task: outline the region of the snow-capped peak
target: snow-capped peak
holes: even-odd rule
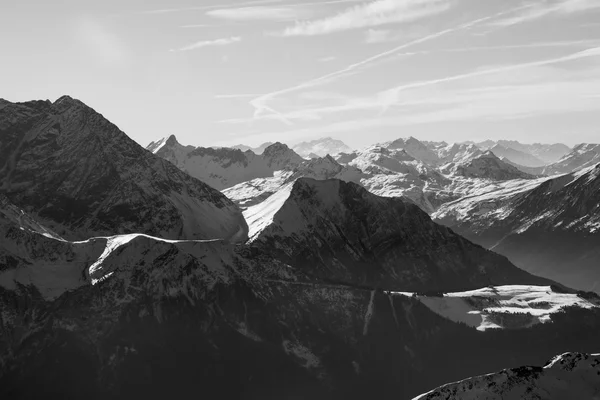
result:
[[[301,156],[305,158],[312,158],[311,153],[320,157],[324,157],[328,154],[336,154],[344,152],[350,152],[353,150],[340,140],[334,139],[330,137],[323,138],[299,143],[292,147],[293,150]]]

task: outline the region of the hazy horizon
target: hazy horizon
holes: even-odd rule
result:
[[[145,0],[95,2],[68,0],[55,5],[41,0],[24,0],[4,7],[0,17],[0,34],[11,40],[4,40],[0,98],[12,101],[55,99],[66,94],[84,101],[143,146],[173,134],[184,144],[209,147],[243,144],[255,147],[267,141],[282,141],[291,144],[323,137],[337,138],[355,148],[402,137],[451,142],[515,139],[523,143],[564,143],[570,146],[597,141],[600,112],[600,2],[596,0],[511,0],[500,2],[489,0],[352,0],[308,1],[268,0],[227,2]]]

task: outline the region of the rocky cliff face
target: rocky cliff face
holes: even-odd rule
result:
[[[131,232],[153,234],[172,239],[185,238],[191,239],[244,237],[247,228],[240,211],[230,200],[212,188],[182,172],[171,164],[147,152],[99,114],[79,101],[66,96],[54,102],[4,103],[0,106],[0,191],[14,203],[40,219],[47,227],[63,237],[72,239]]]
[[[265,160],[269,168],[270,168],[274,171],[286,169],[293,169],[297,167],[305,161],[304,159],[286,145],[279,142],[277,142],[265,148],[262,154],[263,159]]]
[[[450,400],[463,400],[489,398],[509,400],[526,399],[545,399],[549,400],[568,399],[596,399],[600,385],[600,354],[565,353],[554,358],[543,367],[527,366],[504,370],[500,372],[468,379],[455,383],[449,384],[417,397],[413,400],[435,400],[439,399]]]
[[[445,205],[433,215],[434,219],[444,224],[473,241],[507,256],[521,268],[583,290],[600,290],[600,276],[595,265],[600,251],[598,237],[600,233],[599,203],[600,195],[600,164],[577,172],[549,179],[542,179],[516,190],[501,190],[467,198]]]

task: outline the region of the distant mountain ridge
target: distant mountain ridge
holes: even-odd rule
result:
[[[301,156],[305,158],[314,158],[314,156],[324,157],[328,155],[334,155],[339,153],[352,151],[352,149],[340,140],[334,139],[330,137],[318,139],[310,141],[302,142],[292,146],[292,149]]]
[[[261,155],[236,149],[183,146],[173,136],[154,143],[145,151],[94,110],[66,96],[56,102],[0,103],[0,398],[166,399],[218,393],[218,398],[342,400],[408,398],[445,383],[521,365],[535,365],[565,351],[596,352],[600,327],[600,297],[521,270],[506,257],[487,250],[432,220],[426,212],[465,201],[465,207],[451,209],[485,225],[489,217],[521,224],[519,229],[559,227],[578,241],[565,244],[574,249],[598,224],[598,170],[589,168],[555,178],[500,180],[477,162],[500,159],[469,146],[401,139],[392,147],[380,146],[305,160],[283,143],[271,144]],[[595,389],[597,360],[592,357],[563,355],[549,363],[548,371],[521,369],[492,377],[491,390],[501,389],[504,374],[512,387],[536,390],[548,376],[578,387],[580,398],[587,396],[587,385]],[[273,175],[242,182],[220,192],[190,175],[191,171],[218,182],[238,180],[262,165]],[[441,168],[450,164],[476,167],[481,176],[467,177]],[[483,387],[476,379],[449,393]],[[482,204],[481,195],[493,200]]]
[[[270,145],[259,155],[249,150],[244,151],[232,148],[210,148],[187,146],[180,145],[175,136],[171,135],[170,137],[149,145],[146,149],[172,163],[185,172],[219,190],[225,189],[253,179],[271,177],[276,170],[293,168],[305,160],[285,145],[278,142]]]

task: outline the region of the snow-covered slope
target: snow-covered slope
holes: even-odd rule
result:
[[[307,177],[320,180],[329,179],[340,179],[345,181],[358,182],[364,175],[358,168],[351,166],[344,166],[337,163],[333,157],[329,156],[305,161],[292,170],[285,170],[277,171],[272,178],[256,179],[236,185],[223,191],[223,193],[241,207],[246,208],[258,204],[288,184],[302,177]]]
[[[359,182],[371,192],[378,195],[388,197],[405,197],[410,199],[424,210],[431,213],[434,209],[448,199],[442,198],[446,195],[441,194],[444,188],[450,181],[436,169],[410,155],[403,149],[394,149],[378,146],[371,146],[357,153],[349,165],[359,168],[366,174]]]
[[[549,176],[553,175],[569,173],[592,166],[600,162],[600,144],[581,144],[574,147],[571,152],[567,154],[559,160],[554,163],[547,166],[543,169],[542,173]]]
[[[600,164],[576,172],[556,177],[533,180],[528,183],[517,181],[501,189],[478,195],[471,196],[446,204],[433,214],[433,218],[472,240],[507,256],[520,267],[532,272],[580,289],[600,291],[600,272],[596,267],[600,249]]]
[[[533,179],[535,177],[519,170],[515,167],[501,160],[491,151],[486,152],[474,158],[469,159],[456,163],[451,169],[452,173],[469,178],[477,178],[498,181],[502,181],[516,179]]]
[[[308,274],[348,284],[357,284],[394,290],[411,290],[432,289],[447,290],[469,287],[474,288],[491,283],[501,284],[543,282],[543,279],[526,274],[511,265],[506,259],[472,244],[445,228],[432,222],[427,214],[414,205],[400,199],[380,197],[372,194],[357,184],[333,179],[319,181],[302,177],[264,202],[245,210],[245,215],[249,222],[251,234],[250,241],[267,253]]]
[[[536,324],[550,322],[552,315],[561,312],[570,307],[586,309],[600,308],[600,297],[584,296],[559,290],[550,286],[537,286],[511,285],[509,286],[492,286],[471,291],[446,293],[437,296],[415,295],[420,301],[435,313],[456,322],[464,323],[481,331],[489,329],[521,329],[528,328]]]
[[[291,148],[301,156],[305,158],[312,158],[311,154],[321,157],[324,157],[328,155],[333,155],[344,152],[350,152],[353,150],[340,140],[339,140],[328,137],[310,141],[298,143]]]
[[[436,151],[440,160],[441,164],[448,163],[464,163],[468,160],[473,159],[483,154],[484,152],[476,146],[472,144],[457,143],[453,143],[442,147],[437,147]]]
[[[239,208],[219,192],[184,173],[170,163],[146,151],[98,113],[77,100],[64,96],[53,103],[46,101],[19,103],[1,102],[0,107],[0,190],[11,202],[20,207],[62,237],[74,240],[96,236],[138,232],[174,239],[230,238],[235,235],[243,236],[247,229]]]
[[[593,400],[598,398],[598,391],[600,387],[600,354],[564,353],[547,362],[544,367],[527,366],[504,370],[499,372],[467,379],[454,383],[448,384],[415,398],[414,400],[470,400],[482,399],[527,400],[539,399],[550,400],[585,399]]]

